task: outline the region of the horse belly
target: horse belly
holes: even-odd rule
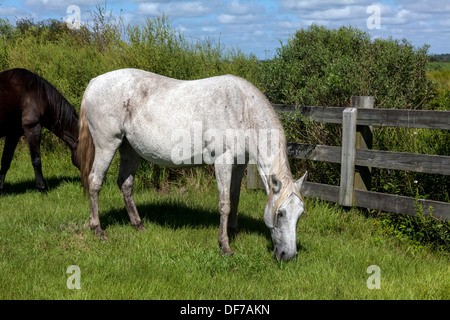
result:
[[[135,128],[132,130],[127,130],[126,137],[128,141],[135,151],[144,159],[160,166],[169,167],[177,167],[178,165],[172,158],[172,151],[175,146],[171,144],[171,136],[167,137],[159,131],[148,128],[141,130]]]
[[[4,104],[0,104],[0,137],[3,137],[9,134],[22,135],[23,133],[22,127],[21,118],[20,108],[13,105],[7,105],[7,103],[2,103]]]
[[[184,121],[176,126],[177,121],[169,117],[162,121],[157,121],[153,120],[150,124],[147,122],[141,126],[144,117],[139,117],[140,120],[134,121],[133,125],[126,131],[125,136],[135,151],[143,158],[158,165],[168,167],[179,167],[177,168],[200,166],[213,164],[215,158],[213,157],[215,153],[223,149],[223,143],[216,139],[217,145],[208,141],[204,141],[204,132],[200,123],[194,123],[198,126],[188,126],[189,121]]]

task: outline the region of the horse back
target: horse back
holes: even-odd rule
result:
[[[33,73],[25,69],[16,68],[0,72],[0,134],[3,136],[12,131],[22,132],[23,126],[31,126],[40,122],[45,113],[45,108],[47,104],[47,96],[39,77]]]
[[[95,142],[100,143],[119,137],[126,136],[129,143],[140,155],[148,160],[155,161],[160,160],[162,164],[167,165],[171,162],[171,152],[179,143],[178,137],[185,134],[193,138],[211,129],[225,136],[226,130],[233,129],[241,129],[245,130],[254,123],[251,119],[265,103],[263,95],[251,84],[245,80],[238,77],[228,75],[190,81],[178,80],[135,69],[123,69],[104,74],[92,80],[85,92],[85,107],[91,133]]]

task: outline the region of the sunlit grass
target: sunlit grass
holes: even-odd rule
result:
[[[374,223],[356,210],[346,211],[335,205],[307,198],[307,213],[300,219],[298,227],[298,257],[295,261],[279,263],[273,260],[270,234],[262,219],[265,197],[263,191],[242,190],[239,218],[240,234],[230,242],[235,253],[233,257],[220,256],[217,238],[219,221],[217,188],[210,182],[209,187],[171,187],[161,192],[146,188],[138,188],[135,199],[146,230],[138,233],[130,226],[121,196],[115,183],[117,168],[112,167],[100,195],[100,219],[110,240],[102,241],[95,237],[87,225],[89,211],[87,199],[83,195],[76,169],[71,165],[69,155],[62,151],[53,154],[43,151],[44,174],[50,186],[49,194],[43,195],[34,190],[34,178],[27,149],[19,147],[7,179],[5,194],[0,200],[0,299],[449,299],[450,288],[448,256],[429,251],[425,247],[419,250],[386,235],[376,228]],[[70,265],[79,265],[81,273],[81,290],[68,290],[66,283],[69,276],[66,271]],[[381,289],[368,290],[367,284],[369,265],[378,265],[381,271]]]

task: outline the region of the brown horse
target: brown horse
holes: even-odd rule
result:
[[[41,132],[44,127],[51,131],[68,145],[72,153],[72,163],[79,168],[79,162],[77,157],[78,133],[78,117],[72,105],[59,93],[57,89],[44,79],[28,70],[18,68],[4,71],[0,73],[0,137],[6,137],[1,161],[0,178],[0,195],[3,191],[5,177],[13,157],[14,151],[21,136],[24,135],[27,139],[36,179],[36,186],[39,191],[44,192],[46,188],[42,173],[40,151]]]

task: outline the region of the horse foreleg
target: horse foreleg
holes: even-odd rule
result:
[[[133,196],[133,191],[134,177],[140,161],[140,157],[132,148],[125,137],[122,144],[119,149],[120,155],[120,167],[119,174],[117,182],[122,194],[126,207],[130,220],[131,225],[135,227],[139,231],[145,229],[143,225],[135,204]]]
[[[32,127],[24,127],[24,132],[28,142],[29,152],[30,150],[31,161],[34,169],[36,182],[36,186],[39,191],[44,192],[46,191],[46,188],[42,172],[41,156],[40,152],[40,148],[41,132],[42,128],[39,124]]]
[[[228,228],[228,220],[231,209],[230,193],[230,189],[232,173],[232,164],[226,164],[231,162],[221,162],[225,164],[216,164],[215,167],[215,171],[219,194],[219,204],[220,220],[219,235],[218,239],[222,254],[233,255],[233,251],[231,249],[229,245]]]
[[[10,167],[14,152],[18,143],[20,136],[6,136],[5,141],[5,143],[3,153],[1,161],[0,176],[0,195],[2,195],[3,194],[4,182],[6,174]]]

